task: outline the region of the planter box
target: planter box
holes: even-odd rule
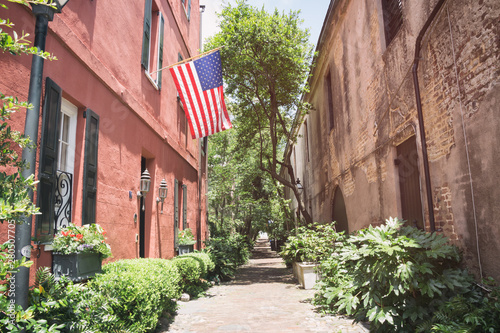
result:
[[[101,272],[102,264],[101,254],[97,253],[88,253],[66,254],[53,253],[53,262],[52,269],[56,279],[57,280],[64,275],[68,277],[71,281],[78,282],[85,280]]]
[[[318,264],[312,263],[302,263],[294,263],[294,274],[304,289],[312,289],[316,283],[320,278],[319,274],[316,271]]]
[[[179,256],[180,255],[188,253],[194,252],[194,244],[190,244],[192,245],[179,245],[178,252]]]

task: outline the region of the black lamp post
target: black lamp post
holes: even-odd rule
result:
[[[163,214],[163,206],[165,198],[167,197],[168,187],[165,179],[164,179],[160,182],[159,189],[159,197],[157,198],[157,202],[161,202],[161,214]]]
[[[42,89],[43,70],[44,58],[33,54],[28,95],[28,102],[33,105],[32,109],[27,110],[26,117],[24,134],[30,138],[33,143],[37,144],[41,93]],[[32,11],[36,18],[35,29],[35,37],[34,46],[37,47],[39,52],[44,52],[48,26],[48,22],[53,20],[54,13],[59,13],[69,0],[54,0],[51,6],[35,4],[32,5]],[[15,259],[19,260],[25,257],[29,260],[31,253],[31,243],[32,217],[26,217],[23,224],[16,225],[15,250]],[[28,306],[29,268],[21,267],[18,273],[15,274],[15,298],[16,304],[20,305],[25,310]],[[26,178],[35,173],[36,161],[36,149],[24,148],[22,154],[22,159],[26,161],[28,165],[22,172],[22,176]],[[29,190],[29,199],[33,202],[33,191]]]
[[[144,203],[146,195],[149,192],[150,188],[151,181],[151,177],[147,169],[145,169],[145,171],[141,174],[140,185],[140,189],[137,194],[138,198],[143,198],[142,207],[142,211],[145,211],[145,203]]]

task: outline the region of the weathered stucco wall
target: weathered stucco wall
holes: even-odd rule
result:
[[[401,216],[402,210],[398,168],[395,164],[397,146],[412,136],[416,137],[418,157],[416,165],[420,178],[420,196],[427,230],[429,222],[419,129],[411,68],[414,60],[415,40],[437,1],[412,2],[405,1],[403,7],[403,25],[392,42],[385,46],[381,1],[341,0],[334,3],[330,19],[326,20],[320,40],[318,61],[311,82],[311,92],[304,98],[314,107],[306,118],[311,159],[299,159],[300,178],[308,185],[307,194],[314,220],[326,222],[332,219],[333,192],[339,186],[344,197],[350,231],[381,222],[390,216]],[[500,33],[499,29],[500,3],[494,0],[485,1],[461,0],[446,2],[424,37],[418,70],[430,169],[436,227],[464,250],[466,262],[476,275],[500,277],[500,267],[494,258],[500,251],[500,224],[496,221],[499,214],[499,178],[496,168],[500,161],[498,110],[500,62]],[[331,75],[334,112],[334,126],[330,131],[326,79],[328,71]],[[303,136],[296,145],[297,150],[305,149],[306,144]]]

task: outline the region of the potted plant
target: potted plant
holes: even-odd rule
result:
[[[178,235],[178,254],[181,255],[187,253],[193,252],[194,250],[194,245],[196,242],[194,237],[191,231],[192,230],[188,228],[184,230],[179,230]]]
[[[294,275],[302,286],[306,289],[311,289],[320,277],[319,273],[317,270],[318,264],[321,260],[330,256],[333,252],[335,248],[335,242],[339,239],[343,237],[343,233],[336,233],[334,223],[323,225],[316,223],[309,227],[298,227],[296,236],[290,236],[287,241],[280,255],[284,260],[287,265],[293,263],[293,271]]]
[[[102,260],[112,255],[110,247],[106,242],[104,235],[107,233],[97,224],[92,224],[81,226],[77,226],[70,224],[69,226],[60,230],[56,235],[52,243],[53,251],[53,272],[57,280],[64,275],[74,282],[85,280],[97,273],[101,272]]]

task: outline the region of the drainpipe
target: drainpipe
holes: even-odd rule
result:
[[[196,234],[197,242],[197,249],[201,250],[202,241],[201,243],[202,235],[202,230],[201,232],[202,222],[201,220],[202,216],[202,196],[203,172],[204,174],[203,165],[203,159],[206,158],[206,153],[204,157],[202,149],[204,146],[206,150],[207,138],[205,137],[200,139],[199,140],[199,156],[198,163],[199,161],[198,178],[198,217],[197,236]],[[202,35],[202,17],[205,10],[205,5],[200,5],[200,19],[199,48],[201,53],[203,48]],[[205,145],[202,144],[204,141]],[[208,222],[208,215],[207,220]]]
[[[439,0],[439,1],[425,23],[416,40],[414,62],[412,67],[413,79],[415,94],[419,126],[421,141],[423,160],[425,178],[427,197],[427,201],[429,212],[429,217],[430,231],[435,232],[435,223],[431,184],[426,140],[422,108],[421,100],[418,77],[418,67],[420,59],[421,42],[430,25],[443,5],[446,0]]]

